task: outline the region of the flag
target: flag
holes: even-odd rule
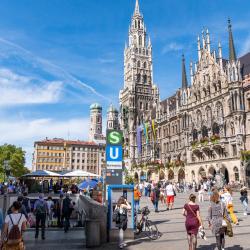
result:
[[[146,142],[148,145],[148,123],[147,122],[143,124],[144,128],[144,134],[146,138]]]
[[[137,144],[138,154],[141,154],[142,150],[141,135],[141,126],[138,126],[137,129],[137,135],[136,136],[137,140]]]
[[[155,124],[155,120],[152,120],[151,126],[152,124],[152,129],[154,140],[156,139],[156,135]]]

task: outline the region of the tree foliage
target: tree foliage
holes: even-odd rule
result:
[[[9,161],[10,174],[15,177],[19,177],[29,172],[29,171],[25,166],[25,151],[20,147],[16,147],[15,145],[5,144],[1,146],[0,147],[0,172],[3,176],[4,172],[4,161],[7,160]]]

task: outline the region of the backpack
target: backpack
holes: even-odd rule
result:
[[[112,221],[116,223],[117,224],[121,223],[120,222],[120,215],[119,208],[117,208],[113,211],[112,220]]]
[[[19,224],[22,217],[22,213],[19,219],[17,224],[14,224],[12,219],[11,215],[9,215],[12,225],[13,225],[11,229],[8,234],[7,246],[8,245],[14,245],[19,244],[22,240],[22,236],[21,232],[19,228]]]
[[[42,214],[46,214],[45,202],[39,201],[36,207],[36,213],[37,215],[40,214],[38,215]]]

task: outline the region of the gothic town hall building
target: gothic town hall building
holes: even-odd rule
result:
[[[138,181],[143,179],[154,180],[166,179],[178,181],[197,181],[212,177],[218,172],[224,175],[227,182],[241,182],[250,185],[250,52],[238,59],[235,49],[231,24],[228,20],[228,30],[229,54],[227,59],[223,56],[220,42],[216,51],[211,47],[209,30],[203,31],[197,40],[197,62],[190,62],[190,84],[188,84],[184,55],[182,59],[182,84],[173,96],[160,100],[158,87],[155,85],[153,77],[152,46],[150,39],[147,35],[145,23],[139,8],[138,0],[137,0],[129,31],[129,40],[124,51],[124,85],[119,95],[120,103],[120,115],[121,127],[124,132],[124,161],[128,170]]]

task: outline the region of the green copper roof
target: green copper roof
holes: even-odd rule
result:
[[[93,109],[102,109],[102,106],[101,105],[97,103],[93,103],[90,107],[91,111]]]

